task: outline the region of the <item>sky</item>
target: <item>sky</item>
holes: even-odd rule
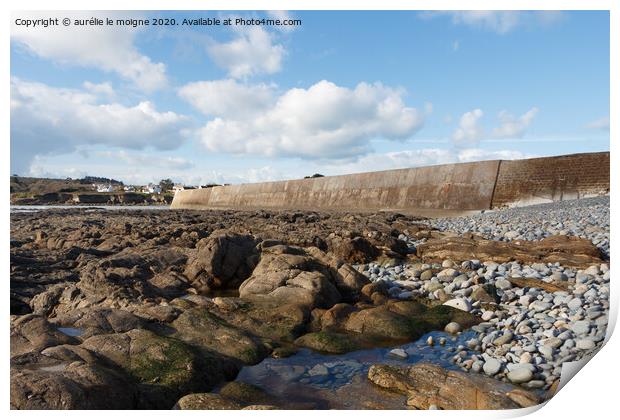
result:
[[[346,11],[280,12],[167,11],[163,12],[13,12],[11,34],[11,172],[24,176],[78,178],[87,175],[115,178],[129,184],[144,184],[166,178],[190,185],[213,183],[239,183],[298,178],[316,173],[330,175],[492,159],[512,159],[609,150],[609,14],[605,11],[521,12],[517,11],[409,12]],[[96,17],[116,19],[176,19],[176,26],[122,27],[26,27],[15,20],[68,16],[72,19]],[[294,26],[241,25],[186,26],[182,20],[201,18],[242,18],[297,19],[302,23]]]

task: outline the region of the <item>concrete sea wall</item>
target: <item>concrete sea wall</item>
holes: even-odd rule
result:
[[[175,195],[171,209],[216,209],[220,208],[243,209],[296,209],[376,211],[387,210],[425,214],[473,211],[533,202],[556,201],[564,199],[609,193],[609,152],[604,152],[512,161],[502,161],[498,160],[444,165],[285,181],[234,185],[182,191]]]

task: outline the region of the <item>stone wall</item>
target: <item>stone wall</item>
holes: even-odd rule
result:
[[[514,161],[488,161],[454,164],[286,181],[234,185],[182,191],[175,195],[171,209],[198,209],[221,208],[244,209],[297,209],[374,211],[388,210],[431,215],[436,211],[440,214],[452,211],[472,211],[533,202],[560,200],[609,192],[609,153],[594,153]]]
[[[609,193],[610,183],[610,153],[589,153],[511,161],[501,161],[495,190],[492,201],[492,207],[515,206],[536,203],[558,201],[602,195]]]

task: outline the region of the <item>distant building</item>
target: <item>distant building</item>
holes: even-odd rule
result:
[[[126,185],[128,186],[124,186],[123,188],[125,192],[133,192],[135,191],[135,187],[131,185]]]
[[[173,191],[175,195],[178,191],[183,191],[185,189],[183,185],[181,184],[175,184],[173,187]]]
[[[150,183],[149,184],[143,187],[142,191],[143,193],[156,194],[160,194],[161,192],[161,188],[159,185]]]
[[[106,185],[102,184],[93,184],[97,192],[102,192],[107,193],[112,192],[114,191],[114,187],[110,184]]]

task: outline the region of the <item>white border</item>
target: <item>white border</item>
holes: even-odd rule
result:
[[[23,0],[2,2],[2,73],[4,82],[1,86],[3,97],[2,107],[4,136],[2,143],[1,166],[7,180],[10,168],[9,131],[9,48],[10,10],[219,10],[401,10],[405,9],[424,10],[611,10],[610,104],[611,176],[613,185],[619,170],[615,164],[615,134],[618,130],[619,113],[618,76],[620,72],[619,60],[620,22],[620,2],[610,0],[544,0],[506,0],[501,2],[490,0],[419,0],[406,2],[397,0],[365,1],[329,0],[253,0],[213,0],[209,1],[187,0],[170,1],[160,0],[91,0],[87,2],[74,0]],[[577,376],[572,380],[540,411],[528,409],[509,412],[424,412],[392,411],[382,414],[373,411],[355,412],[345,411],[324,413],[330,416],[356,416],[372,418],[378,415],[388,415],[392,418],[403,418],[413,416],[440,418],[492,418],[513,417],[535,411],[530,418],[595,419],[605,419],[617,416],[618,391],[620,346],[617,337],[607,335],[608,342]],[[108,412],[22,412],[10,411],[11,416],[25,418],[41,415],[50,418],[82,417],[86,415],[95,419],[107,419],[110,415],[135,418],[151,418],[170,415],[196,418],[212,417],[227,418],[246,416],[258,418],[288,418],[292,413],[267,411],[257,412],[158,412],[146,411]],[[3,295],[7,318],[9,310],[8,278],[9,256],[9,188],[6,180],[3,184],[5,216],[2,220],[3,239],[0,252],[3,263],[5,291]],[[5,317],[5,332],[2,336],[3,341],[4,379],[2,383],[2,399],[7,411],[9,406],[9,356],[8,323]],[[610,331],[615,325],[618,308],[618,292],[612,284],[611,297]],[[325,414],[316,412],[295,412],[295,416],[307,418]],[[611,210],[618,208],[616,194],[611,194]],[[616,218],[612,212],[612,237],[616,237]],[[611,270],[615,273],[615,266],[612,261]]]

